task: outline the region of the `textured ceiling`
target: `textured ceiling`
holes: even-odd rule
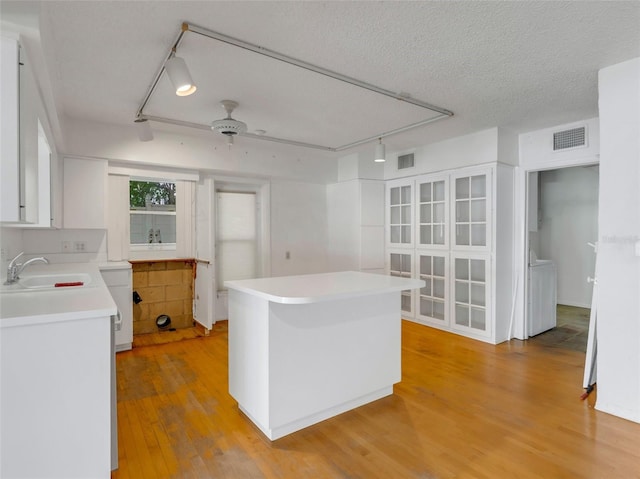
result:
[[[497,126],[521,132],[597,116],[597,70],[640,55],[640,2],[284,2],[96,1],[92,2],[50,1],[42,3],[41,22],[57,105],[63,115],[130,126],[142,99],[185,21],[258,45],[453,111],[455,116],[385,139],[389,148],[404,149],[461,134]],[[230,98],[241,103],[233,116],[249,124],[249,131],[264,129],[268,135],[335,146],[418,121],[431,115],[428,111],[187,32],[178,53],[185,58],[199,90],[189,98],[177,98],[163,77],[144,112],[204,124],[226,116],[218,101]],[[215,134],[183,129],[186,134]],[[154,128],[172,128],[154,124]]]

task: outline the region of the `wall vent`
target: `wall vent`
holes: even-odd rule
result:
[[[408,154],[400,155],[398,157],[398,161],[397,166],[398,170],[403,169],[414,167],[414,156],[413,152]]]
[[[586,145],[586,126],[555,132],[553,134],[553,151],[558,151],[576,148],[585,147]]]

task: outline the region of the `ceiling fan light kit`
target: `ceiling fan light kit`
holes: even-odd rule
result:
[[[145,142],[150,141],[154,139],[153,133],[148,120],[143,118],[137,118],[134,122],[136,126],[138,137],[141,142]]]
[[[247,130],[247,126],[244,122],[233,119],[231,115],[234,109],[238,107],[238,103],[231,100],[222,100],[221,104],[227,113],[227,117],[219,120],[213,121],[211,125],[211,129],[216,132],[229,136],[245,133]]]
[[[436,114],[425,119],[339,146],[327,146],[265,135],[263,130],[256,130],[255,134],[247,132],[246,123],[233,119],[230,114],[238,105],[237,101],[225,100],[221,102],[227,113],[227,118],[211,122],[210,129],[227,136],[229,146],[233,143],[232,136],[243,135],[251,138],[334,152],[339,152],[379,139],[375,152],[375,162],[383,162],[385,157],[385,145],[381,142],[381,138],[393,135],[428,124],[435,121],[453,116],[453,112],[417,99],[406,93],[396,93],[357,79],[324,68],[254,44],[195,25],[184,22],[171,50],[157,73],[137,111],[136,118],[201,129],[209,129],[207,125],[164,117],[145,115],[143,111],[155,90],[165,70],[175,88],[177,96],[188,96],[197,90],[191,78],[184,59],[176,56],[176,50],[182,41],[185,34],[189,32],[274,59],[372,92],[417,106]]]

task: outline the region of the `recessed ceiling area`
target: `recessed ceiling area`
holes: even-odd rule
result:
[[[9,21],[28,5],[40,10],[40,30],[54,98],[59,116],[132,127],[136,112],[185,21],[368,82],[393,92],[403,93],[454,112],[454,116],[385,138],[387,151],[402,150],[493,127],[525,132],[598,116],[597,74],[599,69],[640,56],[640,2],[610,1],[498,2],[240,1],[121,1],[75,1],[17,2],[5,0],[0,5],[3,21]],[[233,116],[248,124],[249,131],[264,130],[270,135],[323,145],[336,146],[426,118],[427,110],[327,78],[189,33],[179,48],[199,89],[191,97],[177,97],[163,77],[145,109],[145,114],[175,118],[206,125],[227,115],[218,102],[227,99],[240,103]],[[214,132],[152,123],[152,128],[208,138],[223,143]],[[334,158],[355,151],[373,150],[375,141],[344,152],[331,153]]]

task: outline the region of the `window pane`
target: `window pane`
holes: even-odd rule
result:
[[[432,286],[431,279],[429,278],[424,278],[426,286],[420,289],[420,294],[424,296],[432,296],[432,291],[431,284]]]
[[[465,306],[456,305],[455,310],[455,324],[467,326],[469,325],[469,308]]]
[[[471,281],[485,282],[485,261],[483,260],[471,259],[470,261]]]
[[[444,225],[435,225],[433,228],[433,243],[436,244],[444,244],[445,240],[444,235]]]
[[[390,209],[390,223],[393,224],[400,224],[400,217],[401,207],[397,206],[392,206]]]
[[[431,275],[431,256],[424,255],[420,255],[420,274],[427,275]]]
[[[409,186],[403,186],[401,189],[401,196],[402,204],[410,204],[411,202],[411,187]]]
[[[471,308],[471,319],[470,324],[472,328],[482,330],[484,331],[486,329],[485,310],[476,308]]]
[[[471,222],[482,222],[486,221],[486,200],[482,199],[483,200],[471,200]]]
[[[423,202],[427,202],[431,201],[431,183],[425,183],[420,185],[420,201]]]
[[[402,254],[404,255],[401,255],[402,265],[402,272],[412,273],[410,272],[412,271],[411,264],[411,256],[406,254]]]
[[[445,303],[440,301],[435,300],[434,302],[433,300],[433,317],[437,319],[444,320],[445,318]]]
[[[445,199],[445,190],[444,181],[438,181],[433,183],[433,200],[436,201],[444,201]]]
[[[475,246],[486,246],[486,224],[471,224],[471,232],[472,240],[471,244]]]
[[[433,313],[433,303],[431,300],[425,299],[421,299],[420,302],[420,314],[424,316],[432,317]]]
[[[445,261],[444,257],[437,256],[433,256],[433,274],[436,276],[444,277],[445,275]]]
[[[424,225],[420,227],[420,243],[423,244],[430,244],[432,243],[431,238],[431,226],[424,226]]]
[[[402,216],[401,220],[402,224],[411,224],[411,206],[401,206],[402,210],[401,216]]]
[[[456,201],[456,222],[469,222],[469,201]]]
[[[420,222],[423,223],[431,223],[431,204],[422,204],[424,205],[420,205]]]
[[[390,229],[390,242],[393,243],[399,243],[400,241],[400,226],[391,226]]]
[[[411,243],[411,226],[402,226],[401,229],[401,242],[404,243]]]
[[[469,260],[462,258],[455,258],[455,278],[461,280],[469,280]]]
[[[406,295],[402,293],[401,300],[401,310],[407,312],[411,312],[411,298],[410,294]]]
[[[460,224],[456,226],[456,245],[469,245],[470,241],[469,234],[469,225]]]
[[[471,304],[479,306],[485,306],[485,288],[484,284],[477,284],[473,283],[470,285],[471,289]]]
[[[469,178],[465,177],[466,178],[460,178],[456,179],[456,199],[464,199],[469,198]]]
[[[444,210],[445,212],[444,203],[437,203],[433,205],[434,211],[433,209],[434,223],[444,223],[445,221],[445,217]]]
[[[394,187],[390,189],[390,204],[393,205],[399,205],[400,203],[400,188],[398,187]]]
[[[469,284],[466,282],[460,282],[456,281],[455,286],[455,298],[456,302],[465,303],[469,303]]]
[[[401,269],[401,255],[392,253],[390,256],[390,270],[393,271],[400,271]]]
[[[480,175],[471,177],[471,196],[474,198],[482,198],[486,196],[486,175]]]
[[[433,282],[433,296],[439,298],[444,298],[445,296],[445,284],[444,280],[440,279],[434,279]]]

